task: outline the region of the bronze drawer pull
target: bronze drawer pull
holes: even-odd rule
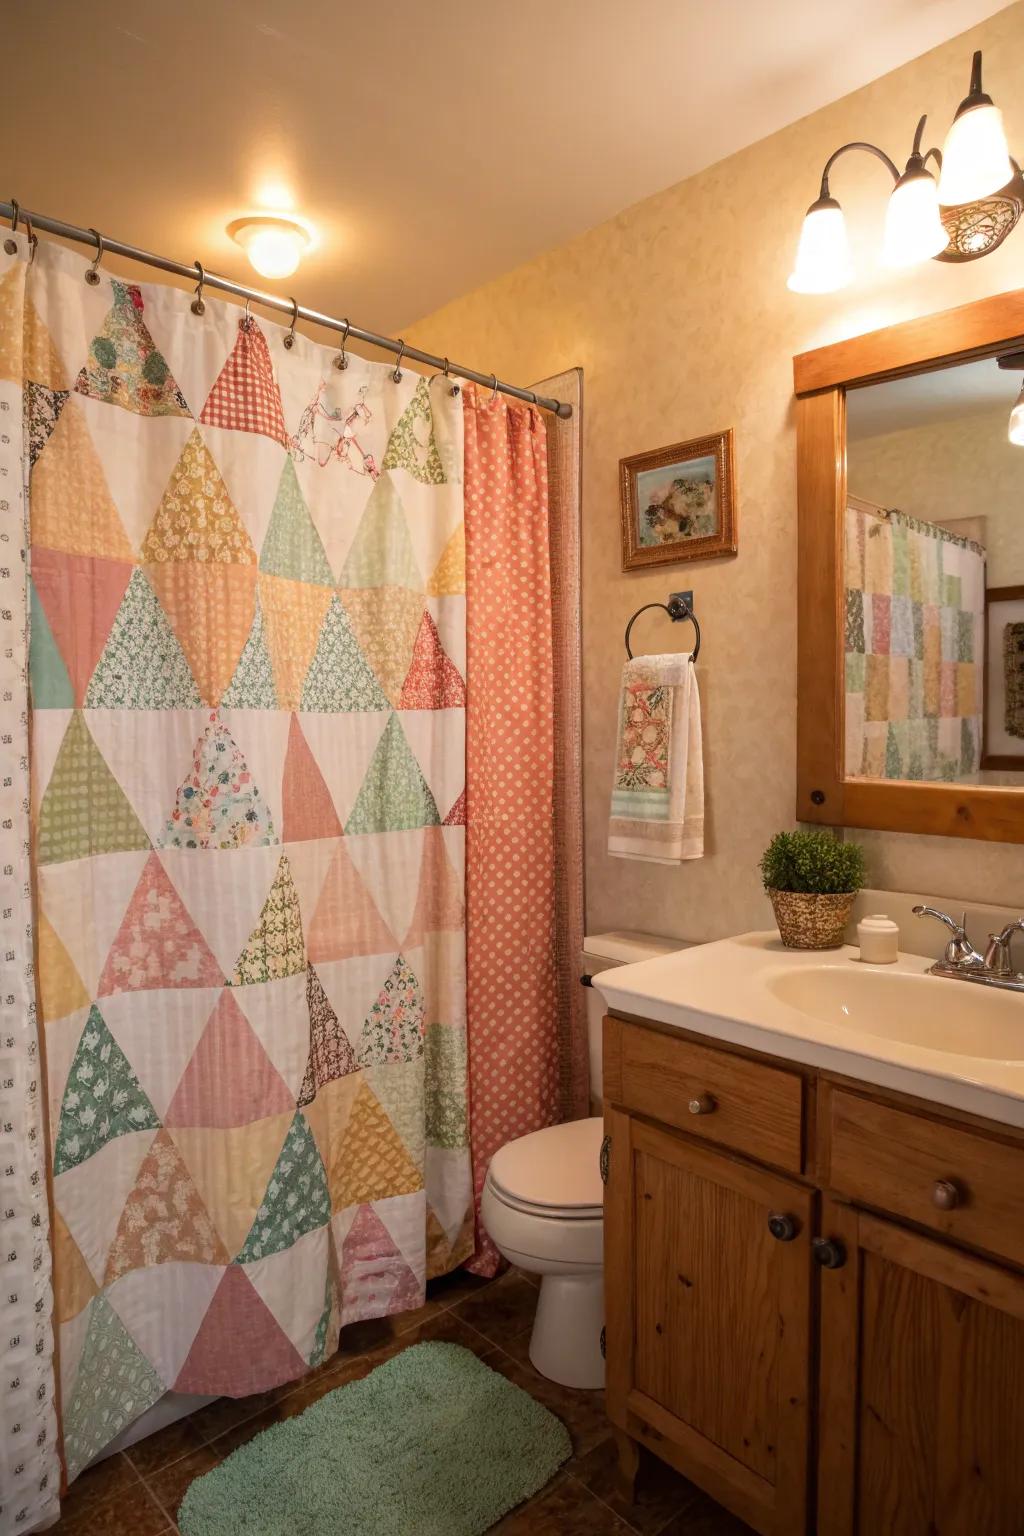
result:
[[[945,1179],[935,1180],[932,1191],[932,1202],[939,1210],[950,1211],[954,1209],[960,1204],[961,1196],[960,1190],[955,1182]]]
[[[689,1101],[689,1112],[693,1115],[705,1115],[714,1112],[717,1103],[710,1094],[702,1093]]]

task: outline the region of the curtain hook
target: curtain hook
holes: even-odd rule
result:
[[[20,205],[16,199],[11,198],[11,229],[12,235],[7,238],[4,243],[4,249],[5,253],[12,256],[16,254],[18,249],[17,243],[13,236],[17,231],[17,226],[20,215]]]
[[[295,335],[299,309],[297,302],[293,296],[289,296],[292,307],[292,319],[290,329],[288,333],[283,340],[284,347],[289,351],[293,348],[295,341]]]
[[[341,345],[338,354],[334,360],[334,367],[340,371],[346,370],[349,365],[349,361],[346,351],[347,342],[350,329],[350,321],[346,318],[344,322],[344,328]]]
[[[197,259],[195,263],[198,275],[198,282],[193,299],[190,306],[192,313],[197,316],[203,316],[206,308],[203,293],[205,281],[205,272],[201,262]]]
[[[38,245],[38,238],[34,232],[30,217],[26,212],[24,219],[29,247],[28,267],[32,265],[35,258]]]
[[[403,376],[401,370],[401,362],[406,349],[406,344],[402,338],[399,338],[399,349],[396,364],[391,377],[396,384],[401,382]]]
[[[495,374],[492,373],[492,392],[489,405],[493,406],[496,402],[498,391],[498,382]]]
[[[451,366],[449,360],[446,355],[443,360],[443,364],[441,373],[432,375],[430,380],[431,384],[435,379],[440,377],[447,381],[451,380]],[[454,397],[459,395],[461,391],[461,387],[458,383],[454,381],[450,383],[449,394]]]
[[[102,235],[95,229],[90,227],[89,232],[93,235],[97,248],[97,253],[92,264],[85,274],[85,281],[92,286],[98,285],[101,280],[100,274],[98,269],[103,257],[105,248]]]
[[[245,298],[244,313],[240,324],[247,325],[252,322],[251,307],[252,301],[250,295]]]

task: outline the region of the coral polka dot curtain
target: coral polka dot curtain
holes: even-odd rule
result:
[[[45,1037],[54,1205],[53,1248],[64,1453],[70,1479],[166,1393],[247,1395],[299,1375],[334,1349],[341,1324],[418,1306],[427,1279],[464,1261],[475,1248],[467,1105],[465,882],[466,595],[462,400],[415,374],[353,359],[340,371],[333,351],[302,336],[286,351],[283,329],[218,302],[193,315],[185,292],[106,276],[90,287],[79,256],[41,244],[20,307],[30,521],[31,757],[39,992]],[[544,437],[526,416],[516,429],[541,458]]]
[[[559,1120],[561,1071],[555,933],[555,856],[552,602],[546,428],[540,411],[470,387],[465,396],[465,520],[468,599],[467,880],[471,1143],[477,1208],[490,1158],[506,1141]],[[499,1256],[482,1226],[472,1270],[494,1274]]]

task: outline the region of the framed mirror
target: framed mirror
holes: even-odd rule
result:
[[[1024,842],[1024,403],[1024,295],[1024,289],[825,347],[793,359],[798,409],[798,819],[828,824]]]

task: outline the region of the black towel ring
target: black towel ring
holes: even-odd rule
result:
[[[667,604],[650,603],[640,608],[630,619],[625,630],[625,648],[628,659],[633,660],[633,654],[630,645],[630,636],[633,625],[641,614],[651,609],[662,609],[674,623],[689,619],[694,626],[695,641],[691,660],[696,663],[699,653],[701,641],[700,627],[690,603],[680,594],[671,594]]]

